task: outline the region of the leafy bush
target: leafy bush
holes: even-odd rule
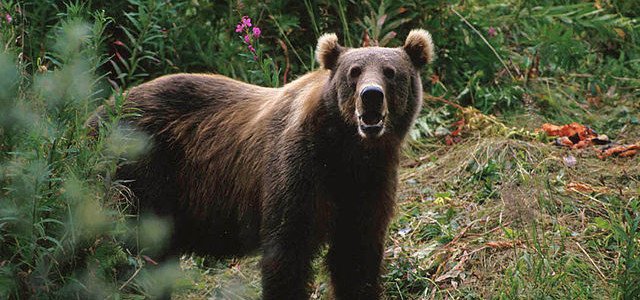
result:
[[[0,185],[2,189],[0,205],[0,258],[0,293],[11,298],[70,298],[100,298],[122,292],[152,293],[154,289],[141,289],[136,285],[143,280],[158,281],[161,276],[151,275],[141,272],[145,248],[135,242],[139,236],[152,236],[155,230],[137,233],[137,223],[143,231],[149,219],[141,219],[127,213],[126,188],[111,180],[116,167],[128,158],[134,157],[144,149],[144,141],[131,134],[123,133],[115,127],[123,112],[113,111],[102,133],[93,139],[84,124],[95,107],[108,93],[99,70],[106,60],[106,56],[100,52],[104,42],[104,30],[112,22],[102,11],[83,15],[84,6],[68,5],[61,18],[50,30],[49,48],[41,55],[46,61],[27,62],[25,58],[6,51],[0,55],[2,79],[0,83],[2,110],[0,114],[0,133],[2,154],[0,158]],[[29,74],[29,64],[40,63],[34,72]],[[14,28],[3,27],[3,33],[9,31],[9,38]]]
[[[637,106],[632,100],[640,96],[640,58],[637,2],[617,0],[597,1],[495,1],[326,1],[318,0],[288,1],[138,0],[96,1],[4,0],[0,1],[0,279],[0,294],[13,298],[102,298],[113,295],[151,297],[176,282],[178,265],[154,266],[152,245],[163,240],[166,224],[154,217],[132,215],[133,199],[122,183],[112,180],[116,168],[145,151],[145,137],[117,125],[128,112],[122,111],[122,92],[134,85],[171,72],[213,72],[265,86],[280,86],[317,67],[313,54],[317,38],[324,32],[336,32],[345,46],[400,46],[411,28],[422,27],[431,31],[437,46],[437,59],[432,68],[423,72],[427,93],[507,118],[536,113],[552,121],[588,121],[598,127],[619,130],[638,123]],[[621,209],[609,226],[622,260],[616,278],[622,296],[634,297],[638,267],[637,216]],[[453,107],[439,102],[428,102],[412,134],[412,144],[427,150],[436,136],[458,117]],[[432,271],[412,268],[414,258],[401,256],[386,279],[390,290],[396,288],[418,293],[438,288],[426,279]],[[466,185],[481,184],[484,188],[477,192],[478,204],[493,195],[502,167],[492,164],[470,166],[471,178]],[[97,135],[84,125],[94,109],[112,96],[116,106]],[[235,26],[246,15],[262,30],[259,38],[251,42],[256,51],[250,50]],[[453,239],[447,227],[430,225],[416,231],[423,241]],[[596,112],[600,102],[620,107],[607,113],[613,118],[598,118]],[[410,276],[424,281],[401,282]]]

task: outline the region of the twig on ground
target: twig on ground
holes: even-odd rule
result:
[[[479,220],[475,220],[471,222],[460,232],[449,242],[443,246],[443,248],[447,248],[452,245],[454,244],[461,238],[465,235],[469,228],[470,228]]]
[[[589,254],[586,251],[580,244],[581,243],[576,242],[576,244],[580,249],[587,257],[592,264],[598,272],[599,274],[603,280],[607,280],[607,279],[600,269],[596,264]]]
[[[135,271],[129,279],[121,285],[119,289],[120,291],[124,289],[138,274],[141,270],[142,269],[142,265],[140,265]]]

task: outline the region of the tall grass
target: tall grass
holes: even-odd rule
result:
[[[193,1],[117,0],[106,4],[100,1],[0,0],[0,298],[61,298],[152,297],[170,286],[186,285],[176,263],[155,267],[153,245],[164,241],[166,224],[154,217],[135,215],[135,200],[122,183],[113,180],[117,167],[144,153],[146,137],[119,126],[119,120],[131,112],[122,111],[123,90],[164,74],[179,72],[212,72],[267,86],[278,86],[315,68],[314,49],[317,37],[324,32],[337,32],[345,46],[377,45],[399,47],[410,30],[419,26],[431,30],[438,49],[435,65],[423,73],[427,93],[506,117],[534,112],[552,121],[588,121],[600,129],[621,129],[637,123],[637,106],[627,100],[640,97],[639,5],[632,1],[497,1],[318,1]],[[612,279],[621,298],[638,297],[639,264],[637,199],[611,199],[610,217],[595,222],[607,237],[607,250],[619,253]],[[523,256],[511,270],[514,280],[504,287],[504,297],[516,296],[532,277],[540,293],[553,288],[553,277],[545,277],[545,253],[552,251],[540,236],[539,256]],[[429,279],[429,270],[414,269],[415,257],[399,257],[386,278],[390,296],[413,295],[439,287]],[[444,130],[457,115],[452,107],[429,102],[412,135],[420,144]],[[494,198],[501,174],[507,170],[493,162],[478,167],[464,184],[484,187],[472,196],[479,205]],[[235,24],[246,14],[262,29],[258,61],[248,54],[240,36],[234,32]],[[416,230],[420,240],[446,243],[456,236],[448,214],[437,222]],[[84,125],[94,109],[112,96],[115,104],[97,134]],[[599,118],[592,100],[622,107],[608,115],[616,118]],[[566,271],[581,278],[584,265],[568,254]],[[444,199],[453,195],[441,192],[438,197]]]
[[[105,130],[96,137],[91,137],[89,130],[84,124],[98,104],[111,93],[102,67],[108,58],[103,52],[106,29],[112,21],[101,11],[88,14],[84,5],[67,5],[59,15],[59,21],[50,28],[41,60],[29,61],[24,52],[16,56],[17,51],[27,49],[25,44],[7,47],[0,56],[1,90],[0,132],[2,153],[0,157],[0,244],[0,294],[13,298],[98,298],[135,291],[142,294],[153,293],[158,281],[164,274],[149,275],[147,271],[141,272],[143,248],[135,242],[139,236],[137,225],[144,230],[146,221],[128,214],[126,189],[111,179],[118,165],[140,153],[145,142],[116,128],[117,120],[123,114],[114,110],[104,125]],[[3,26],[3,37],[13,37],[12,31],[29,29]],[[141,281],[155,281],[150,287],[141,287]],[[162,235],[148,230],[143,236]],[[3,40],[3,44],[9,45],[10,41]]]

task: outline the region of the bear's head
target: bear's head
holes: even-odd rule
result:
[[[319,38],[316,53],[316,57],[322,68],[330,70],[331,74],[325,93],[339,108],[342,117],[349,126],[355,126],[359,135],[365,139],[374,139],[392,132],[401,137],[405,135],[419,111],[422,103],[422,87],[419,71],[435,57],[430,33],[421,29],[411,30],[403,46],[396,48],[375,47],[349,48],[340,46],[336,34],[325,34]]]

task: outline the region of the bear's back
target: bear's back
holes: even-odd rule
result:
[[[321,95],[328,72],[312,72],[281,88],[266,88],[237,81],[220,75],[188,74],[167,75],[133,88],[126,93],[127,105],[137,115],[127,120],[136,128],[150,135],[153,147],[145,158],[126,168],[119,170],[119,178],[136,180],[130,185],[143,207],[148,207],[158,214],[186,218],[174,221],[185,227],[177,231],[190,232],[187,239],[179,238],[174,242],[192,251],[221,255],[230,254],[226,247],[244,252],[256,248],[261,219],[265,178],[270,176],[275,154],[290,141],[315,130],[304,125],[319,123],[317,111],[321,105]],[[217,236],[216,243],[199,243],[213,236]],[[215,246],[228,245],[219,249]]]
[[[252,118],[253,108],[278,94],[277,90],[244,83],[220,75],[198,74],[175,74],[161,77],[133,88],[126,93],[127,102],[129,106],[140,111],[142,116],[136,122],[141,126],[153,126],[148,133],[155,134],[172,126],[171,122],[181,119],[192,118],[192,122],[202,121],[221,112],[226,115],[230,115],[224,110],[235,110],[234,117]]]
[[[141,183],[132,185],[143,206],[151,207],[158,214],[171,214],[177,217],[188,216],[180,222],[190,234],[187,240],[182,240],[177,244],[198,252],[204,247],[208,253],[227,254],[225,249],[214,249],[208,248],[224,245],[228,248],[249,250],[257,246],[256,242],[260,216],[261,177],[266,168],[263,157],[268,154],[273,145],[272,132],[273,115],[288,108],[283,103],[275,101],[282,91],[239,82],[223,76],[199,74],[176,74],[162,77],[133,88],[126,93],[127,105],[137,116],[128,120],[138,129],[150,135],[152,148],[145,158],[126,170],[119,171],[123,179],[134,179]],[[198,243],[217,235],[219,243]],[[244,229],[237,224],[245,224]]]

